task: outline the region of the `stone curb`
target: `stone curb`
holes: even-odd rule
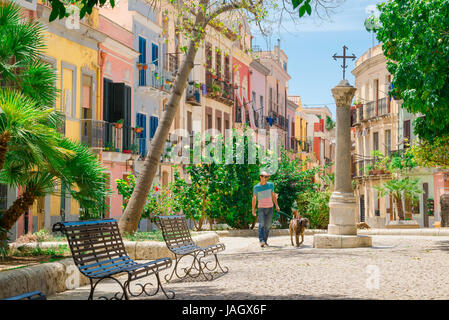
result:
[[[357,234],[366,235],[395,235],[402,236],[406,235],[413,236],[449,236],[449,228],[428,228],[424,229],[359,229]],[[258,230],[256,229],[249,230],[248,228],[244,230],[226,230],[214,231],[221,237],[258,237]],[[289,229],[271,229],[270,236],[289,236]],[[323,234],[327,233],[327,230],[319,229],[308,229],[305,231],[305,235]]]
[[[235,230],[226,230],[214,231],[221,237],[258,237],[258,230],[256,227],[255,229]],[[291,233],[289,233],[289,229],[272,229],[271,228],[269,236],[287,236]],[[327,233],[327,230],[315,229],[306,229],[305,231],[305,235],[312,235],[316,234]]]
[[[449,236],[449,228],[424,228],[422,229],[404,229],[400,230],[396,229],[380,229],[358,230],[358,234],[369,235],[383,235],[416,236]]]
[[[75,265],[72,258],[68,258],[62,260],[38,265],[0,272],[0,299],[38,290],[48,295],[72,289],[89,284],[89,279],[81,274]],[[164,257],[170,257],[174,258],[174,256],[167,248],[165,242],[151,241],[124,241],[125,248],[129,256],[135,260],[152,260]],[[203,247],[211,245],[219,242],[219,236],[214,232],[208,232],[204,234],[193,236],[193,241]],[[58,245],[67,244],[67,242],[42,242],[40,248],[58,248]],[[25,245],[30,247],[34,247],[38,244],[14,244],[10,247],[16,247]]]

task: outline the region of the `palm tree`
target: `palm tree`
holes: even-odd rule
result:
[[[51,193],[59,196],[62,185],[66,187],[72,197],[79,202],[81,208],[89,210],[92,216],[101,217],[105,210],[104,199],[109,193],[107,186],[107,178],[105,170],[101,165],[97,158],[88,147],[80,143],[64,138],[58,137],[58,146],[63,152],[56,156],[48,157],[38,164],[27,159],[28,150],[25,148],[8,152],[4,167],[0,174],[0,182],[18,188],[23,187],[23,192],[3,214],[0,218],[0,227],[6,230],[10,230],[18,219],[25,213],[38,197]],[[6,234],[0,235],[0,241],[5,239]]]
[[[397,216],[399,220],[404,220],[404,208],[402,200],[405,198],[405,200],[416,200],[423,191],[419,188],[419,179],[412,179],[408,177],[400,179],[392,179],[379,186],[375,186],[375,188],[378,192],[378,199],[387,195],[391,196],[394,204],[397,210]]]
[[[55,134],[55,129],[62,119],[59,113],[50,108],[41,107],[32,99],[14,90],[0,88],[0,106],[1,110],[0,117],[0,171],[3,167],[6,154],[10,148],[26,148],[30,151],[29,156],[31,156],[33,161],[39,162],[42,158],[60,150],[56,148],[57,140]]]
[[[72,197],[78,201],[82,207],[97,213],[104,209],[103,201],[108,192],[106,185],[106,174],[95,155],[85,146],[61,137],[56,129],[61,123],[62,115],[53,109],[57,91],[55,87],[56,75],[52,68],[38,59],[45,45],[42,26],[37,22],[28,22],[20,13],[19,7],[10,2],[0,1],[0,35],[1,41],[0,52],[0,182],[22,189],[22,193],[0,217],[1,230],[9,230],[21,215],[26,212],[37,198],[46,194],[58,192],[58,186],[64,184],[68,189]],[[0,239],[5,239],[6,233],[2,232]]]
[[[56,76],[55,72],[44,62],[40,60],[40,56],[45,48],[44,33],[43,25],[36,21],[28,21],[21,13],[21,8],[11,1],[0,0],[0,39],[2,39],[0,49],[0,87],[5,87],[14,88],[32,98],[41,106],[52,106],[57,96],[57,90],[55,86]]]

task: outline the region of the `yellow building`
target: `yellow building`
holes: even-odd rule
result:
[[[300,96],[289,96],[289,100],[294,102],[297,106],[295,114],[295,133],[294,131],[295,138],[298,143],[298,154],[300,154],[300,159],[305,160],[310,154],[310,149],[309,144],[307,138],[307,121],[305,116],[302,110],[302,104]]]
[[[67,137],[77,141],[82,141],[95,148],[95,142],[91,140],[93,135],[92,120],[101,120],[101,107],[99,86],[100,82],[100,70],[98,64],[98,43],[105,39],[105,35],[97,31],[98,23],[98,11],[94,9],[91,15],[81,20],[78,29],[71,29],[66,26],[66,19],[49,22],[51,8],[38,1],[35,17],[46,27],[45,38],[46,48],[41,59],[54,67],[57,75],[56,87],[60,93],[54,107],[65,115],[65,123],[61,130]],[[79,205],[77,201],[71,201],[70,195],[62,187],[61,195],[48,195],[37,200],[31,210],[33,218],[33,232],[44,228],[50,230],[52,224],[60,220],[64,214],[66,220],[77,220],[79,215]],[[18,236],[23,232],[18,231]]]

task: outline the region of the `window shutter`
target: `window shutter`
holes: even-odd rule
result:
[[[158,58],[159,60],[158,53],[158,46],[153,43],[152,44],[152,63],[156,65],[157,67],[159,64]]]

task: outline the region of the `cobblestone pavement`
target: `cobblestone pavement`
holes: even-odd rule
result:
[[[288,235],[269,238],[269,248],[260,248],[257,238],[222,237],[220,241],[226,244],[227,250],[219,254],[221,263],[229,267],[229,273],[210,281],[193,281],[164,284],[165,288],[175,290],[177,299],[356,299],[449,299],[449,237],[397,236],[373,236],[373,248],[337,249],[313,249],[313,236],[306,236],[304,244],[300,248],[292,247]],[[51,296],[48,299],[87,299],[90,286],[86,286]],[[119,287],[106,282],[97,287],[95,296],[106,295],[111,296]],[[379,274],[378,290],[374,279],[377,270]],[[161,295],[157,295],[155,299],[166,299]],[[149,281],[154,281],[154,275]]]

